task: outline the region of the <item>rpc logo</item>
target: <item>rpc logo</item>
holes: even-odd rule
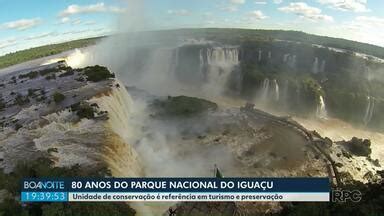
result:
[[[360,202],[362,198],[362,193],[358,190],[348,191],[350,190],[333,190],[331,194],[332,201],[335,202],[345,202],[349,201],[354,202]]]

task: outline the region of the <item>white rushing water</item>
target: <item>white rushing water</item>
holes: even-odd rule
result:
[[[275,101],[279,101],[280,97],[279,85],[276,79],[274,81],[273,79],[274,93],[274,99]]]
[[[297,57],[298,56],[294,55],[289,54],[287,58],[287,62],[286,60],[288,66],[292,68],[294,68],[296,65]]]
[[[261,88],[258,89],[256,94],[255,103],[256,104],[262,107],[263,107],[269,104],[273,101],[278,102],[280,99],[280,87],[276,79],[271,80],[267,78],[263,80],[263,82]]]
[[[218,66],[223,67],[232,66],[239,63],[239,51],[237,48],[225,47],[215,47],[213,48],[208,48],[207,51],[207,61],[208,65],[213,66]]]
[[[79,49],[76,49],[72,51],[67,55],[59,58],[52,58],[42,63],[42,65],[47,65],[55,63],[59,61],[66,61],[67,65],[73,68],[77,68],[82,67],[84,66],[84,62],[89,58],[88,53],[83,51]]]
[[[95,97],[90,100],[91,103],[97,103],[100,109],[103,110],[108,111],[108,119],[105,125],[106,131],[111,131],[112,133],[107,134],[105,144],[105,153],[103,156],[111,169],[113,176],[118,177],[127,177],[125,176],[138,177],[144,175],[139,158],[132,144],[138,129],[134,127],[134,125],[130,124],[133,104],[132,99],[122,83],[118,83],[120,87],[107,92],[100,97]]]
[[[203,88],[208,92],[214,95],[221,95],[226,88],[228,80],[235,67],[239,64],[239,51],[237,48],[225,47],[216,47],[212,48],[207,48],[205,53],[206,57],[204,59],[204,49],[200,50],[200,68],[202,69],[206,68],[207,79],[207,83],[205,83]],[[203,74],[202,70],[200,73]]]
[[[261,101],[264,102],[268,100],[269,91],[270,85],[270,81],[267,77],[266,79],[264,79],[261,92]]]
[[[365,113],[363,120],[363,121],[365,125],[369,124],[369,122],[370,122],[372,118],[375,105],[375,102],[373,97],[367,96],[367,105]]]
[[[140,161],[131,143],[132,134],[135,132],[130,125],[130,120],[132,105],[128,92],[123,88],[112,87],[104,92],[93,97],[89,102],[98,104],[99,110],[108,112],[108,119],[104,120],[92,119],[88,119],[84,118],[79,120],[76,114],[69,109],[65,109],[59,112],[46,115],[39,118],[23,126],[20,130],[16,131],[8,129],[0,135],[0,143],[5,156],[3,165],[6,171],[11,171],[16,162],[28,158],[35,158],[41,156],[42,152],[49,152],[54,159],[57,166],[63,167],[72,166],[77,164],[88,167],[94,167],[100,165],[106,165],[112,172],[113,176],[144,176]]]
[[[326,118],[327,116],[326,104],[325,103],[324,98],[321,94],[319,98],[319,103],[317,107],[316,114],[317,117],[320,118]]]

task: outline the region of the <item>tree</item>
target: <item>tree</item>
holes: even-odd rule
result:
[[[53,95],[53,99],[55,103],[59,103],[63,101],[65,99],[65,95],[62,94],[58,92],[55,92]]]

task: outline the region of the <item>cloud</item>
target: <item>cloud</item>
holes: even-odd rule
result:
[[[98,3],[96,4],[86,5],[82,6],[74,4],[69,6],[64,10],[59,13],[60,18],[61,17],[65,17],[77,14],[94,13],[107,12],[116,13],[120,13],[125,11],[126,10],[117,7],[111,6],[107,6],[103,3]]]
[[[262,20],[268,18],[268,17],[263,14],[264,13],[258,10],[256,10],[248,13],[248,17],[253,20]]]
[[[104,34],[104,33],[108,33],[112,32],[112,30],[108,28],[95,28],[91,29],[75,29],[67,31],[61,32],[60,31],[59,35],[70,35],[83,34],[84,36],[84,33],[97,33],[97,35]]]
[[[71,30],[59,33],[62,35],[77,34],[90,32],[93,30],[89,29],[83,29],[79,30]]]
[[[223,6],[219,7],[219,9],[227,12],[234,12],[238,11],[238,7],[235,5],[225,5],[227,6]]]
[[[6,48],[7,47],[12,46],[16,44],[17,44],[16,41],[17,40],[13,38],[11,39],[1,40],[0,43],[0,49]]]
[[[168,10],[167,13],[172,15],[183,16],[188,16],[192,14],[187,10],[183,9],[178,9],[180,10]]]
[[[384,18],[375,17],[373,16],[359,16],[355,18],[355,20],[369,26],[376,27],[384,27]]]
[[[321,9],[314,7],[312,7],[303,2],[293,2],[295,3],[291,3],[287,6],[278,8],[278,10],[279,10],[286,13],[292,13],[302,18],[305,18],[314,21],[333,21],[333,17],[326,15],[322,14],[322,13]]]
[[[283,2],[283,0],[274,0],[272,1],[276,4],[279,4]]]
[[[42,33],[37,35],[30,36],[24,39],[27,40],[33,40],[40,39],[48,37],[53,36],[57,33],[54,32],[44,32],[46,33]]]
[[[245,4],[246,2],[246,0],[228,0],[228,2],[226,2],[223,4],[219,5],[219,7],[218,8],[223,11],[230,12],[234,12],[238,11],[238,7],[241,5]]]
[[[372,16],[357,16],[353,21],[347,24],[351,31],[352,32],[350,33],[355,35],[355,40],[357,40],[369,43],[378,45],[384,47],[384,42],[383,40],[384,36],[384,32],[380,30],[384,28],[384,18]]]
[[[41,19],[39,18],[35,18],[33,19],[22,19],[5,23],[4,22],[1,26],[2,28],[11,29],[16,29],[21,31],[24,30],[34,27],[40,24],[41,23]]]
[[[94,25],[97,23],[94,21],[87,21],[82,24],[86,25]]]
[[[69,17],[63,17],[62,19],[61,17],[60,24],[68,23],[70,20],[70,18]]]
[[[317,34],[330,36],[335,37],[339,37],[362,42],[373,44],[384,47],[384,42],[383,40],[384,36],[384,32],[379,30],[384,29],[384,18],[380,17],[372,16],[357,16],[351,20],[340,23],[336,23],[329,25],[325,25],[318,28]]]
[[[70,23],[72,25],[81,25],[79,24],[86,25],[93,25],[97,23],[94,21],[82,21],[80,18],[72,19],[68,17],[62,17],[58,23],[56,24],[63,24]]]
[[[267,2],[262,0],[258,0],[253,3],[257,4],[267,4]]]
[[[322,4],[327,5],[332,8],[335,9],[343,11],[363,12],[367,12],[370,10],[366,7],[367,1],[368,0],[318,0],[318,2]]]
[[[230,0],[230,3],[233,4],[243,4],[247,1],[245,0]]]
[[[71,24],[73,25],[77,25],[82,24],[82,20],[80,19],[76,19],[72,21]]]

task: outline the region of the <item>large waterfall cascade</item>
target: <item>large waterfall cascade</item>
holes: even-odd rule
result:
[[[100,111],[107,111],[107,119],[103,116],[98,116],[94,119],[78,118],[78,116],[68,108],[63,110],[42,115],[38,114],[39,118],[26,124],[19,130],[0,137],[0,142],[5,144],[2,147],[6,155],[4,162],[6,171],[11,171],[18,160],[28,158],[32,159],[41,156],[41,152],[46,152],[51,149],[55,149],[51,154],[55,159],[55,165],[61,167],[69,167],[77,164],[88,167],[97,167],[101,165],[108,167],[114,176],[143,176],[143,172],[137,155],[130,142],[132,138],[132,134],[134,130],[130,128],[129,118],[132,107],[132,102],[129,95],[124,87],[109,87],[102,90],[98,89],[94,96],[87,101],[90,103],[96,103]],[[89,84],[89,89],[96,90],[92,88],[93,84]],[[115,86],[118,83],[110,83]],[[32,109],[37,113],[39,110]],[[120,82],[119,86],[124,86]]]
[[[258,52],[258,61],[260,62],[262,59],[262,52],[260,49]]]
[[[123,86],[123,84],[119,83],[120,88],[115,87],[108,91],[101,97],[96,97],[91,99],[90,102],[97,103],[100,110],[108,111],[108,119],[105,124],[106,131],[109,127],[111,132],[112,133],[106,135],[105,146],[106,152],[103,156],[111,169],[114,176],[144,176],[138,155],[131,144],[134,139],[134,135],[138,131],[129,124],[133,105],[132,99],[127,91]]]

